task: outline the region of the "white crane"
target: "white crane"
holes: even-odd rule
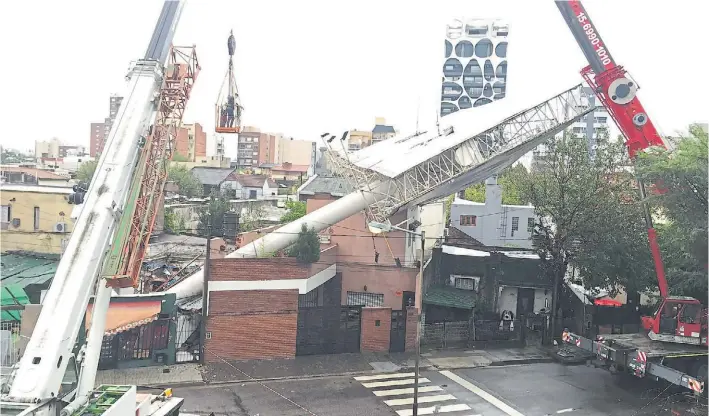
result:
[[[82,413],[86,405],[105,415],[153,415],[156,408],[162,408],[159,414],[170,414],[169,407],[178,408],[183,400],[174,398],[146,399],[139,403],[135,388],[105,387],[100,391],[95,391],[94,386],[108,309],[112,291],[100,275],[118,223],[122,215],[137,168],[141,147],[149,133],[150,125],[155,118],[156,106],[174,33],[184,6],[184,0],[166,0],[144,57],[134,63],[127,77],[127,89],[99,161],[82,210],[43,303],[42,310],[25,351],[9,380],[9,388],[1,397],[0,408],[3,414],[50,416]],[[87,344],[82,350],[81,371],[77,380],[74,353],[75,344],[90,298],[95,292],[95,297]],[[101,401],[110,398],[107,402],[114,404],[101,407]]]

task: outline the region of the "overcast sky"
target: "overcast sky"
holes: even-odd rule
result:
[[[456,17],[503,18],[510,23],[507,100],[527,104],[531,91],[551,96],[581,81],[578,71],[587,64],[552,1],[442,1],[362,0],[356,2],[264,0],[255,1],[191,0],[186,6],[174,43],[197,45],[202,69],[184,121],[202,123],[209,133],[213,130],[213,108],[227,68],[227,36],[233,28],[237,44],[235,60],[236,75],[245,108],[244,123],[299,139],[315,139],[324,131],[337,132],[355,128],[371,129],[375,116],[383,116],[399,130],[412,130],[416,123],[418,102],[421,127],[434,125],[438,106],[445,23]],[[35,141],[56,137],[68,143],[89,144],[89,124],[107,117],[109,94],[122,92],[129,62],[143,55],[163,2],[158,0],[39,0],[30,2],[4,2],[0,16],[0,35],[4,41],[0,70],[3,85],[0,95],[0,114],[3,119],[0,144],[21,149],[32,149]],[[616,61],[626,67],[641,86],[640,97],[661,133],[671,134],[693,122],[706,121],[709,84],[707,77],[706,29],[707,1],[587,0],[586,8]]]

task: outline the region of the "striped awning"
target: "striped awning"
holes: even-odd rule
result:
[[[160,298],[150,298],[148,299],[136,299],[120,302],[112,301],[109,308],[106,320],[105,335],[112,335],[144,325],[156,320],[161,311],[162,303]],[[89,328],[90,321],[92,316],[93,304],[90,304],[87,310],[86,319],[86,327]]]

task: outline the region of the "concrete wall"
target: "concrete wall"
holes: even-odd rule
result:
[[[69,218],[74,206],[67,203],[66,196],[72,192],[70,188],[54,188],[5,185],[0,188],[0,204],[4,207],[10,207],[10,223],[5,223],[3,218],[2,232],[0,232],[0,240],[2,252],[17,250],[41,253],[61,254],[63,241],[67,243],[75,222]],[[66,223],[66,232],[55,232],[54,228],[57,223]],[[35,207],[38,208],[38,227],[35,227]],[[20,221],[19,227],[14,227],[11,221],[16,218]],[[7,208],[2,208],[4,214]]]
[[[496,311],[500,313],[505,310],[509,310],[516,314],[517,308],[517,297],[519,288],[512,286],[501,286]],[[552,290],[548,289],[535,288],[534,305],[534,313],[538,313],[543,309],[549,310],[551,308]]]
[[[535,218],[533,206],[493,205],[477,203],[456,198],[451,205],[451,224],[471,237],[488,246],[532,248],[531,234],[528,230],[528,218]],[[472,216],[476,217],[475,225],[467,225],[461,224],[461,216]],[[513,232],[512,226],[515,216],[518,220],[518,230]],[[504,228],[500,224],[505,224]]]
[[[395,310],[401,310],[403,301],[403,291],[415,291],[416,277],[419,269],[413,268],[399,268],[395,266],[361,265],[345,264],[346,259],[339,258],[338,263],[338,272],[342,273],[342,304],[347,305],[347,291],[366,292],[377,294],[383,294],[384,300],[383,306]],[[339,245],[338,250],[343,248]]]

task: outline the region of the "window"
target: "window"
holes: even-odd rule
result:
[[[518,231],[519,229],[519,217],[512,217],[512,231]]]
[[[34,230],[37,231],[40,229],[40,208],[38,207],[34,207]]]
[[[528,218],[527,227],[527,231],[528,233],[532,233],[534,229],[535,223],[535,219],[533,218]]]
[[[474,215],[461,215],[460,217],[460,221],[459,221],[461,226],[476,226],[476,216]]]
[[[480,278],[478,277],[467,276],[451,275],[451,279],[455,288],[466,290],[477,291]]]
[[[7,205],[3,205],[2,208],[2,212],[0,220],[0,222],[10,222],[11,218],[11,206]]]
[[[383,306],[384,294],[371,293],[367,292],[357,292],[347,291],[347,306],[358,306],[379,307]]]

